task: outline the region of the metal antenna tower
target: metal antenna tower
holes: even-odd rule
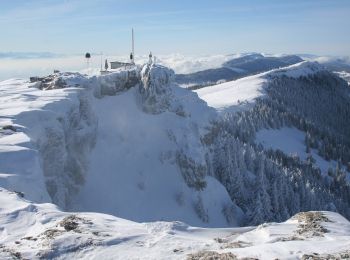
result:
[[[134,63],[135,63],[134,60],[135,56],[134,55],[134,31],[132,27],[132,57],[131,62]]]

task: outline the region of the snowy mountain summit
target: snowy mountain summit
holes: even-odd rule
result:
[[[193,91],[179,87],[173,70],[160,65],[148,64],[117,70],[105,75],[89,77],[78,73],[56,73],[46,77],[32,77],[31,81],[16,79],[0,82],[0,257],[24,259],[70,259],[75,258],[142,259],[236,259],[241,257],[295,259],[311,257],[342,257],[349,254],[350,223],[338,214],[350,218],[350,194],[349,177],[350,145],[349,134],[350,91],[347,83],[317,63],[302,62],[290,66],[298,60],[289,58],[286,67],[279,68]],[[269,59],[263,59],[264,67],[270,68]],[[260,226],[239,228],[251,225]],[[274,221],[283,222],[265,224]]]

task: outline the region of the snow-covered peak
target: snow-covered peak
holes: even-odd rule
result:
[[[277,76],[285,76],[293,78],[298,78],[303,76],[305,77],[316,74],[316,73],[327,70],[326,69],[323,65],[322,65],[317,62],[304,61],[281,69],[277,69],[270,72],[266,73],[266,75]]]

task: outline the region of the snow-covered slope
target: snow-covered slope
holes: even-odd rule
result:
[[[194,90],[199,96],[201,98],[206,101],[208,105],[216,109],[221,112],[226,112],[230,111],[232,112],[251,108],[257,98],[262,98],[264,95],[264,85],[267,85],[268,81],[271,76],[284,76],[294,78],[311,75],[321,71],[323,67],[315,63],[307,62],[302,62],[297,64],[289,66],[285,68],[273,70],[252,76],[245,77],[237,80],[211,86]]]
[[[160,222],[138,223],[107,215],[95,213],[64,213],[52,204],[35,204],[25,200],[10,192],[0,188],[0,259],[155,259],[222,259],[235,259],[245,257],[251,257],[255,259],[309,259],[305,257],[322,256],[328,260],[331,256],[345,259],[349,256],[350,240],[350,223],[338,214],[329,212],[316,212],[300,213],[284,223],[268,223],[257,227],[214,229],[209,229],[192,227],[180,222]]]
[[[137,67],[98,77],[87,78],[77,74],[58,74],[34,83],[17,80],[10,80],[1,83],[2,98],[1,107],[1,126],[13,126],[16,131],[2,130],[0,139],[2,164],[0,166],[2,188],[23,192],[26,198],[38,202],[53,202],[65,209],[109,213],[137,221],[170,220],[181,220],[193,225],[206,226],[217,226],[238,225],[241,218],[240,209],[233,204],[225,189],[215,178],[206,175],[206,152],[201,143],[201,138],[216,115],[215,110],[211,109],[192,92],[178,87],[172,83],[173,72],[165,67],[146,65],[142,71]],[[230,213],[223,213],[225,209],[231,209]]]
[[[233,81],[228,82],[216,85],[195,90],[199,97],[206,101],[208,105],[216,109],[221,112],[229,110],[230,111],[237,111],[242,109],[246,109],[250,108],[255,99],[264,95],[263,85],[267,81],[260,75],[256,75],[247,77]]]
[[[313,158],[315,166],[316,166],[320,169],[322,174],[327,175],[329,169],[334,169],[338,168],[336,160],[327,160],[318,154],[317,150],[313,149],[307,150],[307,146],[305,143],[306,133],[295,128],[284,127],[279,129],[262,129],[256,133],[256,142],[263,145],[267,149],[279,150],[290,156],[295,156],[299,157],[303,161],[308,161],[311,155],[312,159]],[[347,175],[347,179],[350,180],[350,174],[348,171]],[[343,166],[343,170],[346,171],[346,170]]]

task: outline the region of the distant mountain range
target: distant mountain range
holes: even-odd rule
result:
[[[350,63],[348,58],[338,58],[322,57],[314,55],[300,55],[268,56],[258,53],[253,53],[251,54],[246,54],[241,57],[236,58],[223,62],[222,66],[215,68],[210,68],[208,69],[186,74],[176,74],[175,81],[180,85],[184,87],[188,87],[191,89],[197,89],[206,86],[214,85],[221,82],[229,81],[267,71],[274,69],[280,68],[299,63],[305,60],[318,61],[329,70],[339,72],[343,71],[350,72]]]
[[[298,63],[303,61],[303,59],[297,56],[293,55],[278,57],[267,57],[260,54],[249,54],[242,57],[232,59],[223,63],[222,67],[205,70],[189,74],[177,74],[175,79],[178,84],[188,86],[192,89],[200,88],[201,87],[215,84],[219,81],[229,81],[266,71],[277,68],[285,67],[291,65]]]

